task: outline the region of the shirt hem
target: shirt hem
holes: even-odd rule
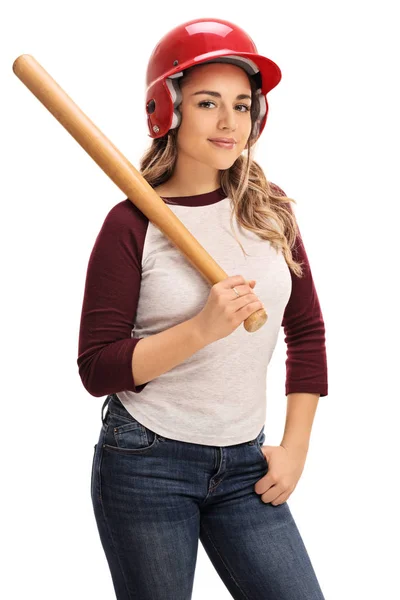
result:
[[[158,435],[177,441],[197,444],[209,446],[216,446],[220,447],[225,446],[231,446],[250,442],[256,439],[265,425],[265,423],[261,424],[255,433],[246,439],[237,441],[232,437],[224,441],[223,443],[215,441],[215,438],[204,442],[204,437],[196,438],[196,437],[189,439],[184,433],[183,435],[179,432],[171,432],[167,430],[155,423],[145,415],[137,413],[136,410],[132,410],[132,406],[123,402],[116,393],[116,395],[124,407],[138,422]]]

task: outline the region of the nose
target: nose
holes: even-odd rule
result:
[[[232,130],[232,131],[236,130],[237,126],[237,116],[234,109],[225,108],[225,109],[220,119],[220,125],[224,128],[228,128]]]

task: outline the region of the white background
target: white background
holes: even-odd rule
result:
[[[13,61],[22,54],[32,54],[87,115],[136,167],[149,142],[145,114],[145,71],[151,51],[165,32],[190,19],[219,16],[243,27],[255,41],[259,52],[274,60],[282,70],[282,81],[269,95],[269,116],[255,156],[269,178],[297,201],[296,212],[326,324],[329,382],[329,396],[320,399],[305,468],[289,503],[327,600],[400,598],[399,567],[399,385],[398,252],[399,210],[399,41],[394,2],[314,1],[237,2],[232,0],[195,6],[185,2],[62,2],[16,0],[3,5],[0,17],[1,153],[2,361],[1,505],[2,571],[0,595],[7,600],[27,598],[108,600],[115,597],[108,566],[99,540],[90,497],[91,460],[101,426],[100,411],[104,398],[91,397],[81,385],[76,362],[80,317],[87,263],[94,241],[108,211],[126,197],[12,71]],[[286,351],[282,331],[269,369],[266,444],[280,444],[287,402],[284,393]],[[192,600],[231,598],[200,544]]]

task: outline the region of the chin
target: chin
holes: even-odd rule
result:
[[[234,152],[224,151],[219,155],[215,153],[211,154],[209,151],[206,156],[206,161],[209,165],[219,169],[220,170],[224,170],[230,168],[241,154],[236,148]],[[226,154],[224,157],[224,153]]]
[[[213,152],[209,150],[201,153],[201,156],[199,152],[191,154],[193,158],[206,165],[212,168],[220,170],[225,170],[230,168],[241,154],[241,152],[237,148],[233,151],[228,151],[224,150],[220,152]]]
[[[213,166],[219,170],[225,170],[230,168],[235,162],[240,155],[241,154],[238,155],[229,159],[231,160],[223,160],[215,161],[213,162]]]

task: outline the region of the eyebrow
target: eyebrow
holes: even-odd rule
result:
[[[205,94],[213,96],[219,98],[221,98],[221,94],[215,91],[203,90],[193,93],[192,96],[201,94]],[[246,94],[239,94],[237,97],[237,99],[250,99],[251,101],[251,96],[250,96]]]

